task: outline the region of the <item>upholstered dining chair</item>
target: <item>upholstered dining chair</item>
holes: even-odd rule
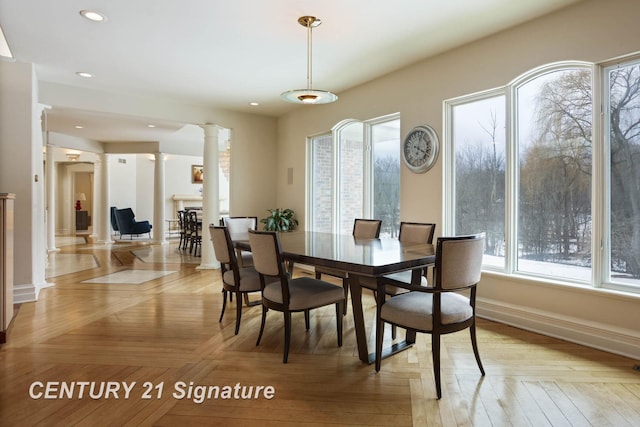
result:
[[[356,239],[373,239],[379,237],[382,222],[381,220],[365,219],[355,219],[352,235]],[[345,300],[346,302],[348,299],[349,285],[348,272],[336,269],[325,267],[315,267],[315,275],[316,279],[321,279],[322,275],[324,274],[341,279],[343,287]],[[346,304],[345,302],[344,313],[346,315]]]
[[[284,335],[285,343],[284,348],[283,363],[287,363],[290,344],[291,330],[291,313],[296,312],[304,312],[306,330],[310,330],[310,310],[328,305],[335,304],[338,347],[342,346],[344,294],[341,287],[324,281],[308,277],[292,278],[286,270],[279,238],[276,232],[249,230],[249,241],[254,260],[254,266],[259,274],[262,290],[262,301],[263,305],[261,326],[256,345],[259,345],[265,327],[267,311],[271,309],[282,312],[284,316]]]
[[[237,335],[240,327],[242,311],[242,300],[241,295],[248,295],[249,293],[261,291],[260,280],[258,273],[253,267],[249,267],[241,268],[238,263],[229,231],[227,227],[210,225],[209,230],[216,258],[221,265],[221,272],[223,288],[223,303],[219,321],[221,323],[225,312],[227,300],[227,293],[236,294],[236,315],[235,334]]]
[[[237,216],[231,217],[223,217],[220,221],[222,225],[227,227],[231,235],[238,234],[247,233],[248,230],[256,230],[258,221],[257,217],[247,216],[245,217]],[[251,253],[237,249],[236,251],[238,258],[238,262],[240,267],[248,266],[252,265],[253,261]]]
[[[425,243],[432,244],[436,223],[401,222],[399,231],[398,240],[404,243]],[[427,276],[428,272],[428,267],[424,267],[420,272],[409,270],[391,274],[388,278],[410,284],[419,284],[426,287],[428,284]],[[370,289],[377,299],[377,279],[364,276],[359,279],[360,285],[364,288]],[[386,295],[391,296],[407,292],[407,290],[399,287],[390,285],[385,287]],[[396,339],[396,327],[392,325],[392,338]]]
[[[384,327],[386,323],[417,332],[432,334],[432,355],[437,397],[441,399],[440,356],[440,336],[469,328],[474,356],[483,377],[485,372],[481,362],[477,345],[475,321],[476,289],[481,277],[481,270],[484,247],[485,233],[473,235],[437,238],[436,258],[433,287],[411,285],[386,277],[381,277],[378,281],[376,337],[376,353],[375,368],[377,372],[381,369],[382,347],[384,336]],[[387,299],[385,288],[389,285],[405,288],[410,291]]]
[[[425,243],[432,244],[436,226],[436,223],[401,222],[399,231],[398,240],[403,243]],[[410,270],[402,272],[396,273],[389,275],[389,278],[411,284],[413,279],[415,282],[414,272]],[[373,291],[375,296],[377,289],[377,281],[373,278],[364,277],[360,279],[360,283],[363,288],[367,288]],[[408,292],[404,289],[391,286],[386,286],[387,295],[395,295],[400,293]],[[426,286],[428,283],[427,279],[428,271],[428,267],[425,267],[419,276],[420,285]]]

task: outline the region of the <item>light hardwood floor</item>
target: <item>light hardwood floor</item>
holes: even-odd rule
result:
[[[310,331],[305,332],[303,315],[294,315],[290,362],[282,365],[283,323],[280,313],[270,312],[261,345],[255,345],[260,319],[260,307],[244,307],[240,333],[234,337],[235,302],[228,307],[222,324],[218,322],[222,302],[219,270],[196,270],[194,260],[178,254],[174,244],[164,247],[141,245],[142,252],[132,253],[136,246],[114,245],[112,251],[85,245],[63,246],[51,274],[56,286],[42,290],[38,302],[20,306],[0,355],[0,426],[101,426],[182,426],[191,425],[226,426],[375,425],[398,426],[640,426],[640,373],[633,370],[633,360],[479,319],[478,341],[487,376],[481,377],[473,357],[467,331],[443,337],[442,351],[443,399],[436,400],[431,364],[430,336],[419,334],[416,346],[383,362],[381,373],[358,361],[351,310],[345,318],[344,347],[337,348],[333,307],[312,311]],[[82,282],[122,271],[122,277],[141,270],[172,272],[140,284]],[[132,387],[127,399],[122,390],[92,400],[87,386],[81,399],[77,392],[83,383],[113,387],[115,382]],[[235,398],[236,388],[272,386],[274,397]],[[367,293],[364,300],[370,347],[373,343],[374,299]],[[199,401],[201,386],[217,386],[231,394]],[[55,385],[76,385],[73,397],[56,398]],[[173,263],[163,263],[161,253]],[[188,396],[189,384],[195,392]]]

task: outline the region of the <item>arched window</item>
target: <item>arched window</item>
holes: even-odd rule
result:
[[[400,124],[399,115],[394,114],[366,121],[346,120],[336,125],[331,132],[314,136],[309,138],[308,162],[308,209],[307,226],[308,230],[351,234],[354,218],[374,218],[383,220],[381,235],[395,235],[399,226],[400,140]]]
[[[592,281],[592,188],[593,168],[592,155],[593,127],[592,64],[571,62],[540,67],[520,77],[505,87],[445,102],[448,134],[445,141],[446,193],[450,194],[445,202],[445,233],[462,234],[484,231],[488,234],[484,262],[486,268],[512,273],[541,276],[587,284]]]

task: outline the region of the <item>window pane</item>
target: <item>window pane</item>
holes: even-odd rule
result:
[[[505,112],[505,96],[498,96],[453,106],[453,141],[455,152],[455,233],[459,235],[486,232],[486,245],[483,264],[503,268],[505,264]]]
[[[339,205],[338,232],[344,234],[352,234],[354,219],[363,217],[364,213],[364,157],[363,124],[360,122],[355,122],[347,125],[341,129],[338,136],[339,140],[338,154],[339,158]]]
[[[517,89],[517,138],[519,161],[518,228],[518,271],[560,277],[583,281],[591,281],[591,214],[592,116],[591,71],[575,69],[552,72],[531,80]]]
[[[610,162],[610,280],[614,282],[640,286],[640,65],[635,64],[608,70],[607,75],[609,92],[608,109]]]
[[[313,138],[311,142],[311,160],[312,164],[311,173],[311,190],[310,201],[311,211],[309,229],[313,231],[326,232],[332,232],[332,191],[333,159],[332,138],[331,133]]]
[[[400,120],[393,120],[388,122],[377,124],[371,126],[373,153],[373,213],[373,218],[382,220],[381,236],[398,237],[400,216]]]

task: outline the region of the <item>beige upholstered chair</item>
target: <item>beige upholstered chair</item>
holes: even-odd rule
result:
[[[256,345],[259,345],[264,329],[268,309],[284,312],[285,340],[283,363],[287,363],[290,344],[291,328],[291,312],[304,312],[306,330],[310,329],[309,314],[311,309],[333,304],[336,306],[336,315],[338,346],[342,346],[343,308],[345,302],[343,290],[339,286],[323,281],[307,277],[292,278],[286,271],[278,234],[274,232],[266,232],[249,230],[249,240],[254,259],[254,265],[259,274],[262,287],[262,298],[263,306],[261,326]]]
[[[257,230],[257,217],[247,217],[235,216],[233,217],[223,217],[220,222],[222,226],[226,226],[231,236],[238,234],[247,233],[248,230]],[[253,261],[251,253],[237,249],[236,251],[238,259],[239,266],[244,267],[252,265]]]
[[[436,225],[435,223],[401,222],[398,238],[399,241],[405,243],[425,243],[432,244]],[[405,271],[403,272],[395,273],[388,276],[389,278],[411,284],[413,271]],[[377,281],[373,278],[362,277],[360,281],[362,287],[370,289],[375,293],[377,289]],[[387,286],[386,291],[388,295],[393,295],[407,291],[404,289],[391,286]],[[420,284],[427,287],[427,275],[428,269],[424,268],[420,278]]]
[[[383,277],[378,280],[376,336],[376,355],[375,368],[378,372],[381,367],[382,349],[385,322],[402,328],[432,334],[432,347],[433,367],[436,386],[437,398],[441,398],[440,359],[440,335],[447,334],[469,328],[474,355],[482,375],[485,375],[477,347],[475,320],[476,286],[480,280],[485,234],[481,233],[475,235],[438,238],[436,250],[436,263],[434,273],[434,287],[415,286]],[[402,287],[410,291],[387,299],[385,297],[387,285]],[[469,296],[463,295],[461,291],[468,291]]]
[[[352,234],[355,239],[371,239],[378,238],[382,222],[381,220],[361,219],[354,219],[354,226]],[[315,267],[315,275],[316,279],[321,279],[322,274],[328,275],[342,279],[345,301],[348,301],[349,284],[348,277],[348,272],[337,269],[335,269],[324,267]],[[344,314],[346,314],[346,302],[345,307]]]
[[[221,271],[223,286],[223,304],[219,321],[220,323],[223,318],[227,301],[227,291],[230,295],[236,294],[236,317],[235,334],[238,334],[240,326],[242,310],[242,302],[241,295],[246,295],[252,292],[259,292],[261,289],[259,276],[257,272],[251,267],[240,268],[236,256],[228,229],[224,227],[210,225],[209,229],[211,238],[213,245],[216,258],[221,265]]]

